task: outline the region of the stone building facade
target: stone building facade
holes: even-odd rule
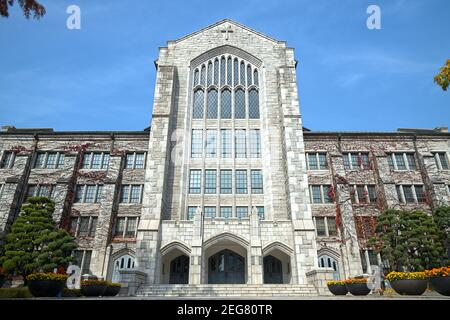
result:
[[[234,285],[234,294],[265,295],[264,287],[275,285],[280,294],[323,294],[324,281],[371,273],[371,265],[383,264],[383,260],[365,247],[365,240],[371,234],[376,216],[385,208],[398,207],[409,209],[420,207],[429,212],[433,207],[449,202],[450,192],[449,150],[450,134],[443,128],[432,130],[400,130],[390,133],[316,132],[303,128],[298,99],[294,50],[281,42],[229,20],[224,20],[161,47],[157,62],[157,75],[151,129],[132,132],[55,132],[50,129],[18,129],[6,126],[0,134],[0,232],[6,233],[19,213],[21,204],[31,195],[48,195],[56,201],[55,220],[75,236],[79,246],[74,255],[83,272],[123,283],[126,292],[137,295],[168,294],[174,290],[196,290],[208,294],[220,294],[217,284]]]

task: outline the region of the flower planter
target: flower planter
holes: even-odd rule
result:
[[[399,280],[396,280],[390,281],[390,283],[392,287],[398,294],[403,295],[422,295],[425,291],[427,287],[427,280],[425,279],[403,279]]]
[[[103,296],[116,296],[119,292],[121,288],[120,286],[110,286],[108,285],[104,293],[103,292]]]
[[[106,289],[107,289],[107,285],[82,285],[81,288],[81,293],[83,296],[90,297],[94,297],[103,296]]]
[[[353,295],[357,296],[361,296],[368,295],[371,291],[372,290],[368,288],[367,283],[347,283],[346,286],[349,292]]]
[[[345,284],[343,285],[328,285],[328,288],[330,292],[334,295],[346,295],[348,292],[347,286]]]
[[[429,279],[429,282],[433,290],[434,290],[440,294],[446,296],[450,296],[450,277],[441,276],[439,277],[433,277]]]
[[[66,281],[58,280],[28,280],[27,284],[29,290],[34,297],[57,297],[61,292],[65,285]]]

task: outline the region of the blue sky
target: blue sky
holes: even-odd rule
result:
[[[212,1],[135,1],[39,0],[47,8],[47,14],[39,21],[25,19],[15,4],[9,18],[0,18],[0,125],[10,124],[19,127],[52,127],[57,130],[142,130],[150,124],[155,80],[154,63],[160,46],[165,46],[167,40],[176,39],[225,18],[229,18],[275,38],[287,41],[288,46],[296,48],[297,70],[301,109],[304,125],[310,129],[324,131],[393,131],[400,127],[430,128],[450,125],[450,92],[445,92],[433,83],[433,78],[450,54],[449,20],[450,0],[396,0],[382,1],[344,0],[284,1],[280,0]],[[71,3],[81,7],[81,30],[67,30],[66,25],[66,9]],[[366,9],[371,3],[381,7],[381,30],[369,30],[366,26]]]

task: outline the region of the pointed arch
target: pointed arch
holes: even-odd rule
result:
[[[179,240],[173,240],[166,244],[160,249],[160,253],[164,256],[177,249],[187,256],[189,257],[191,253],[191,248],[185,243]]]
[[[249,241],[242,237],[233,233],[226,231],[227,232],[222,232],[211,237],[204,242],[203,246],[205,250],[212,246],[217,244],[221,242],[227,242],[227,241],[235,243],[241,246],[246,249],[248,249],[249,245]]]

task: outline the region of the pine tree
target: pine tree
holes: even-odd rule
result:
[[[446,263],[446,259],[443,246],[442,237],[437,225],[433,220],[432,216],[420,211],[402,211],[389,209],[383,212],[377,219],[376,234],[369,242],[376,252],[381,253],[383,259],[388,260],[391,269],[398,271],[421,271],[442,265]]]
[[[72,259],[71,252],[76,248],[76,244],[74,240],[65,229],[58,228],[52,217],[54,209],[54,202],[47,198],[43,197],[30,197],[21,209],[21,213],[12,226],[11,232],[7,235],[5,244],[3,250],[3,255],[0,259],[0,264],[10,273],[19,274],[25,276],[33,272],[39,271],[50,272],[55,268],[63,266],[66,267]]]

